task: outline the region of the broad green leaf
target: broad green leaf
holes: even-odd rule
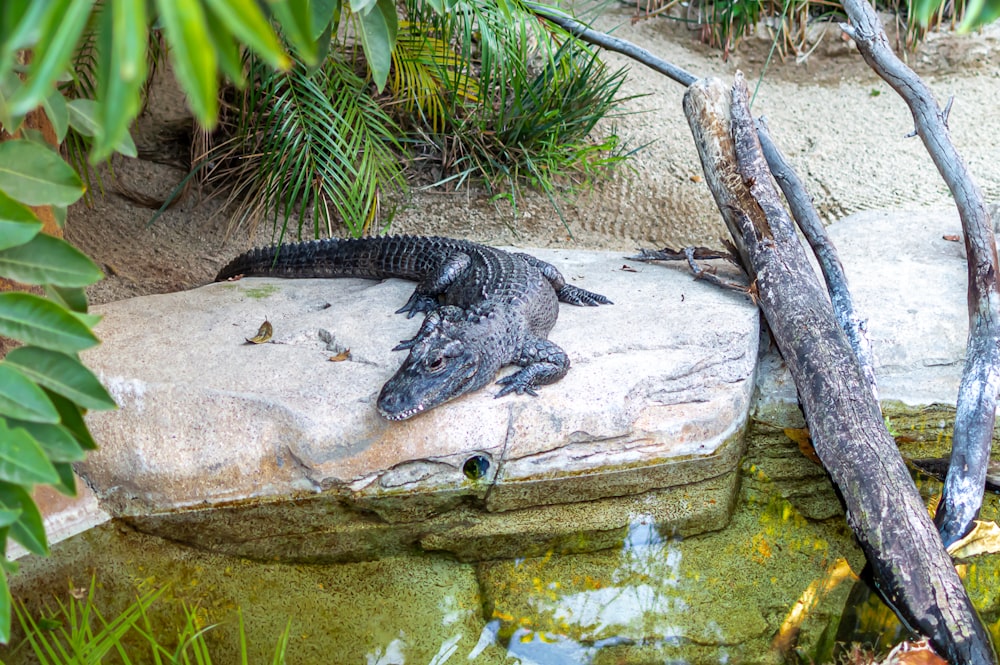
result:
[[[0,293],[0,335],[8,337],[49,349],[70,352],[76,352],[96,345],[98,340],[92,331],[67,310],[52,301],[32,294],[17,292]]]
[[[84,136],[91,138],[96,137],[101,129],[97,117],[97,103],[91,99],[79,98],[71,100],[67,104],[69,125],[76,131]]]
[[[50,207],[57,224],[60,228],[64,228],[68,211],[67,206],[58,206],[54,205]]]
[[[10,526],[9,536],[25,547],[29,552],[43,556],[47,556],[49,552],[42,518],[36,506],[28,493],[21,487],[15,484],[0,481],[0,506],[10,510],[20,510],[21,514],[17,522]]]
[[[7,361],[0,361],[0,415],[34,422],[55,424],[59,422],[60,416],[55,407],[40,387]]]
[[[395,21],[391,26],[381,8],[381,3],[361,15],[361,27],[360,34],[363,48],[372,76],[377,88],[380,92],[384,89],[391,65],[391,55],[395,34]],[[393,18],[396,10],[393,8]]]
[[[28,205],[69,205],[78,200],[84,192],[84,187],[76,173],[56,152],[41,145],[25,140],[13,140],[0,143],[0,190],[15,200]]]
[[[42,106],[48,119],[51,123],[55,132],[58,144],[64,142],[68,127],[68,114],[67,103],[61,92],[55,90],[43,101]]]
[[[202,5],[198,0],[156,0],[165,38],[170,46],[170,54],[175,73],[188,98],[188,102],[197,120],[206,128],[212,128],[217,121],[218,105],[217,93],[218,87],[217,73],[218,65],[216,53],[212,48]]]
[[[20,515],[20,510],[14,509],[15,510],[0,509],[0,528],[8,527],[16,521]]]
[[[105,159],[115,150],[132,157],[137,154],[128,131],[129,126],[138,114],[141,106],[141,90],[147,75],[147,24],[145,0],[111,0],[103,5],[100,18],[100,29],[97,36],[97,100],[96,117],[99,130],[89,161],[96,163]]]
[[[95,450],[97,446],[87,428],[82,415],[83,409],[68,399],[50,390],[46,390],[46,394],[55,406],[60,415],[62,424],[74,437],[79,445],[86,450]]]
[[[13,135],[22,129],[24,117],[20,116],[15,117],[10,113],[9,100],[23,85],[19,75],[16,71],[10,70],[0,80],[0,122],[8,134]]]
[[[50,285],[46,285],[45,290],[48,297],[72,312],[82,313],[86,313],[88,308],[88,303],[85,291],[81,288],[69,288]]]
[[[16,574],[19,569],[18,561],[9,560],[4,556],[0,556],[0,568],[9,575]],[[10,527],[0,527],[0,547],[2,547],[5,553],[7,550],[7,545],[9,541],[9,537]]]
[[[39,234],[27,243],[0,251],[0,274],[19,282],[27,284],[49,284],[65,287],[82,287],[95,283],[104,277],[101,271],[89,258],[64,240],[45,234]]]
[[[16,366],[27,376],[46,388],[68,398],[80,406],[88,409],[103,410],[116,409],[116,404],[95,375],[76,358],[54,351],[37,347],[28,346],[16,348],[8,353],[6,361]]]
[[[21,245],[28,242],[39,233],[42,227],[41,223],[30,209],[17,202],[0,192],[0,250]]]
[[[71,65],[71,59],[89,16],[94,0],[56,0],[49,3],[37,44],[33,48],[33,57],[24,85],[10,100],[10,113],[15,116],[23,116],[38,106],[51,94],[58,79]]]
[[[130,133],[127,129],[124,133],[114,145],[114,150],[124,156],[132,158],[136,158],[138,154],[136,145]]]
[[[9,419],[8,426],[12,429],[19,428],[24,430],[35,439],[52,462],[63,462],[67,463],[81,461],[86,458],[86,453],[68,428],[57,424],[37,423],[13,419]]]
[[[0,42],[0,79],[4,78],[11,72],[16,61],[15,52],[30,45],[38,40],[48,4],[34,0],[4,0],[0,5],[0,28],[4,37]]]
[[[995,21],[1000,17],[1000,3],[995,0],[971,0],[966,4],[963,19],[958,29],[959,32],[967,32],[978,28]]]
[[[286,39],[293,45],[301,60],[308,65],[315,64],[317,55],[315,40],[312,33],[312,13],[309,0],[267,0],[269,7],[281,26]]]
[[[92,330],[100,321],[103,317],[97,314],[91,314],[83,312],[72,311],[71,313],[82,323]]]
[[[76,485],[76,477],[71,463],[66,462],[56,462],[53,464],[59,477],[59,482],[54,484],[53,487],[62,494],[73,497],[77,496]]]
[[[359,14],[367,13],[375,4],[377,0],[350,0],[350,8],[352,13]]]
[[[231,32],[214,13],[210,7],[206,7],[206,24],[219,60],[219,64],[223,74],[239,88],[244,88],[246,84],[243,60],[241,56],[240,49]]]
[[[389,44],[388,48],[390,53],[395,46],[398,32],[398,18],[396,6],[393,0],[377,0],[377,8],[382,13],[387,27]]]
[[[4,421],[0,419],[0,480],[21,485],[50,484],[59,482],[58,474],[37,441],[24,429],[9,429]]]
[[[250,47],[261,59],[276,69],[284,70],[290,68],[291,62],[269,22],[255,0],[205,0],[210,13],[220,20],[235,38]]]
[[[320,39],[324,33],[328,31],[332,23],[336,22],[340,11],[340,0],[313,0],[310,4],[312,13],[311,17],[312,31],[312,36],[314,40]]]

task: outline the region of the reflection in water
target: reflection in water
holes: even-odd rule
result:
[[[627,647],[666,654],[695,639],[703,645],[706,634],[711,636],[710,642],[725,642],[721,629],[715,621],[693,622],[688,599],[692,596],[682,572],[682,552],[679,539],[665,538],[657,531],[652,515],[639,515],[631,521],[619,555],[619,562],[605,581],[575,574],[571,590],[565,590],[559,581],[544,582],[539,575],[531,579],[535,591],[528,603],[533,617],[517,620],[511,616],[499,615],[513,630],[504,634],[503,626],[491,622],[498,637],[506,640],[507,653],[527,663],[550,665],[592,662],[598,651],[608,648]],[[727,663],[732,661],[726,647],[720,646],[713,662]],[[517,564],[528,574],[539,571],[538,562],[521,561]],[[681,664],[688,661],[675,658],[669,662]]]

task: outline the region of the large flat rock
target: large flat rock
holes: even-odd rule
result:
[[[190,538],[219,546],[225,534],[263,509],[280,524],[285,501],[301,524],[304,507],[327,516],[339,542],[349,542],[352,527],[385,533],[396,523],[411,541],[428,536],[412,526],[431,519],[436,525],[435,547],[462,549],[460,524],[487,548],[490,515],[503,515],[501,528],[516,543],[519,524],[539,542],[547,541],[538,525],[550,521],[552,534],[567,531],[556,519],[567,504],[621,498],[622,504],[591,512],[594,523],[573,526],[605,533],[627,527],[634,496],[678,486],[672,503],[651,499],[668,527],[674,512],[687,533],[725,525],[753,389],[758,337],[758,311],[744,298],[692,280],[681,267],[631,265],[615,253],[538,250],[531,253],[558,266],[571,282],[609,296],[616,304],[589,309],[563,305],[551,339],[568,351],[573,367],[561,382],[540,388],[538,396],[494,397],[497,387],[489,387],[404,422],[388,422],[378,415],[373,402],[403,357],[389,349],[414,333],[420,321],[393,314],[414,288],[407,281],[245,279],[172,294],[139,298],[100,307],[102,346],[85,355],[121,406],[117,412],[91,414],[87,420],[101,447],[80,469],[105,509],[148,529],[168,533],[181,522],[198,524]],[[266,318],[275,328],[272,341],[254,346],[244,343]],[[350,360],[332,363],[330,337],[350,351]],[[280,556],[281,529],[273,533],[267,556]],[[483,474],[476,480],[464,473],[473,463]],[[344,557],[366,556],[344,544]]]

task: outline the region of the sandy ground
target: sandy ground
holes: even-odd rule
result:
[[[638,96],[625,103],[626,114],[609,122],[631,147],[645,146],[630,160],[630,166],[564,205],[565,226],[544,196],[530,193],[521,198],[516,215],[508,205],[493,205],[481,191],[468,189],[453,193],[417,192],[403,203],[391,227],[396,232],[454,235],[490,243],[523,246],[560,246],[628,251],[640,246],[715,244],[726,232],[701,176],[701,166],[680,104],[685,88],[617,54],[605,55],[611,66],[631,68],[623,93]],[[867,68],[851,43],[831,26],[808,58],[798,63],[793,55],[771,63],[762,79],[752,110],[767,117],[772,134],[805,181],[822,216],[829,222],[865,209],[904,209],[950,206],[950,196],[918,138],[905,138],[913,123],[904,102]],[[90,291],[94,302],[189,288],[208,282],[225,260],[253,244],[267,244],[271,234],[265,227],[252,239],[244,229],[230,232],[227,212],[219,202],[193,192],[151,225],[152,210],[137,206],[105,186],[105,193],[72,207],[65,235],[104,267],[108,277]],[[953,139],[989,201],[1000,201],[1000,26],[972,36],[934,34],[908,60],[925,79],[941,102],[955,95],[949,122]],[[739,68],[753,85],[761,75],[770,44],[763,36],[747,38],[725,62],[720,52],[698,42],[694,33],[672,21],[657,19],[631,24],[632,8],[619,7],[605,14],[596,25],[696,74],[730,80]],[[142,160],[116,159],[113,170],[125,186],[153,197],[164,197],[185,174],[180,169]],[[151,116],[140,120],[136,142],[151,141],[158,124],[185,116],[182,101],[162,87],[154,97]]]

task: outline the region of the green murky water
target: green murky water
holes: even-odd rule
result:
[[[276,641],[291,618],[288,663],[363,663],[367,665],[484,663],[595,664],[832,662],[837,642],[867,635],[884,649],[902,634],[890,612],[868,598],[851,571],[860,571],[864,561],[840,515],[827,480],[808,460],[769,453],[766,445],[753,451],[744,466],[739,505],[727,529],[681,540],[659,531],[646,516],[637,513],[620,547],[590,553],[461,564],[446,555],[418,553],[375,561],[327,566],[290,565],[246,560],[205,553],[112,523],[57,545],[50,560],[27,560],[14,580],[14,593],[38,613],[46,598],[62,597],[96,578],[98,603],[105,614],[115,614],[144,589],[168,587],[150,613],[168,643],[182,619],[181,605],[197,605],[200,623],[217,626],[207,634],[215,663],[238,663],[236,609],[243,608],[252,662],[269,662]],[[959,568],[995,640],[1000,636],[1000,556],[986,556]],[[0,660],[11,665],[27,661],[26,650],[6,649]],[[990,495],[983,519],[998,519],[1000,500]],[[927,497],[940,487],[926,478],[918,483]]]

